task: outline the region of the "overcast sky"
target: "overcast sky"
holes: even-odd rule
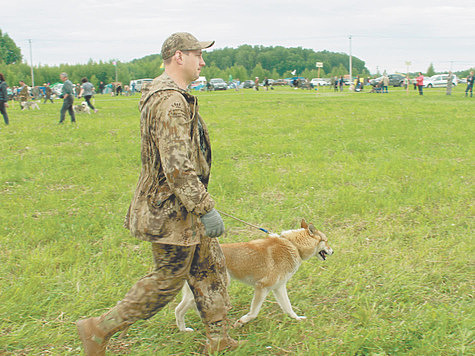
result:
[[[29,39],[31,39],[34,65],[48,65],[85,63],[90,59],[108,61],[113,59],[127,61],[160,52],[161,44],[171,33],[185,31],[193,33],[199,40],[216,40],[214,48],[237,47],[243,44],[272,46],[299,47],[349,53],[351,35],[352,54],[364,61],[371,73],[384,72],[406,71],[406,62],[411,61],[410,72],[425,71],[432,62],[436,71],[460,70],[475,67],[475,2],[471,0],[397,0],[393,1],[293,0],[204,0],[200,1],[182,0],[165,1],[159,0],[75,0],[24,0],[19,3],[14,1],[2,1],[0,17],[0,29],[8,34],[21,49],[25,60],[30,63]]]

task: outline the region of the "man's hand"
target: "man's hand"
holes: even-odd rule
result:
[[[201,220],[204,226],[206,231],[206,235],[210,237],[217,237],[223,234],[225,229],[224,227],[224,223],[220,215],[216,209],[212,209],[211,211],[202,216],[201,215]]]

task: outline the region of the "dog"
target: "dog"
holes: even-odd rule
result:
[[[298,316],[293,310],[287,292],[286,284],[297,271],[303,261],[317,255],[323,262],[326,257],[333,254],[333,250],[329,245],[327,237],[315,228],[313,224],[307,224],[303,218],[300,229],[285,231],[278,235],[273,233],[266,238],[254,240],[248,242],[228,243],[220,245],[225,256],[228,278],[236,279],[254,287],[254,294],[251,304],[250,311],[235,322],[234,327],[240,327],[256,318],[264,301],[271,290],[275,296],[277,301],[284,313],[297,320],[304,320],[306,316]],[[188,309],[195,306],[194,297],[189,286],[186,282],[182,290],[182,299],[175,310],[176,323],[180,331],[194,331],[185,325],[185,314]]]
[[[22,109],[22,111],[28,109],[28,110],[33,109],[35,109],[40,110],[40,109],[37,102],[35,101],[23,101],[19,103]]]
[[[90,110],[89,105],[88,107],[87,102],[83,101],[80,105],[74,105],[73,108],[74,111],[80,113],[85,113],[89,114],[91,113]]]

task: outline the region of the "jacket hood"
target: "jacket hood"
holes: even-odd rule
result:
[[[185,90],[181,89],[165,71],[163,74],[156,78],[150,83],[144,87],[142,87],[142,95],[139,104],[139,109],[142,110],[149,98],[154,94],[159,91],[175,90],[183,94],[187,94]]]

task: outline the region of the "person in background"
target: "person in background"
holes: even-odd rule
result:
[[[474,76],[474,72],[472,70],[467,78],[467,86],[465,92],[465,96],[467,97],[468,95],[469,90],[470,92],[470,97],[473,97],[473,92],[474,80],[475,80]]]
[[[20,87],[18,90],[18,100],[21,102],[25,102],[29,100],[30,98],[28,87],[23,80],[20,80],[19,83]],[[21,106],[20,107],[21,109]]]
[[[265,77],[264,82],[264,87],[267,92],[269,89],[269,81],[267,77]]]
[[[446,95],[451,95],[453,85],[453,81],[454,77],[451,71],[449,71],[447,78]]]
[[[72,123],[76,122],[75,118],[75,114],[73,109],[74,97],[74,91],[72,82],[68,78],[68,74],[64,72],[60,74],[60,79],[64,82],[61,92],[60,98],[64,99],[63,100],[63,104],[60,113],[60,119],[59,124],[64,123],[66,111],[68,112],[71,118]]]
[[[44,104],[46,104],[49,99],[52,102],[50,103],[54,103],[52,99],[52,96],[53,92],[50,86],[50,83],[46,83],[44,84],[45,88],[45,95]]]
[[[228,335],[228,322],[226,316],[230,306],[227,290],[227,278],[224,256],[217,239],[224,231],[224,224],[207,189],[211,170],[211,149],[207,127],[199,113],[197,98],[187,92],[188,85],[197,79],[205,63],[202,57],[202,50],[213,45],[214,41],[199,42],[192,34],[182,32],[173,34],[164,41],[161,52],[166,71],[143,89],[139,106],[140,112],[142,170],[124,224],[136,238],[150,242],[155,266],[148,275],[139,280],[116,306],[100,316],[81,320],[76,323],[78,331],[87,355],[104,356],[110,336],[139,320],[150,318],[176,297],[186,281],[192,290],[199,313],[206,329],[207,343],[203,351],[207,354],[238,348],[239,343]]]
[[[79,94],[79,98],[83,96],[86,101],[87,104],[96,114],[98,110],[93,106],[90,100],[91,100],[93,94],[94,86],[91,84],[85,76],[81,81],[83,83]]]
[[[0,73],[0,113],[2,114],[5,124],[5,125],[9,125],[9,118],[6,109],[8,106],[8,97],[7,88],[8,86],[5,80],[3,73]]]
[[[389,77],[385,74],[383,74],[382,83],[382,93],[388,93],[389,79]]]
[[[424,77],[420,71],[418,77],[416,77],[416,84],[418,89],[419,95],[423,95]]]
[[[122,95],[122,85],[121,83],[117,83],[116,88],[116,96],[118,96]]]
[[[103,94],[105,87],[105,85],[103,81],[101,81],[98,88],[99,89],[99,93],[102,94]]]

